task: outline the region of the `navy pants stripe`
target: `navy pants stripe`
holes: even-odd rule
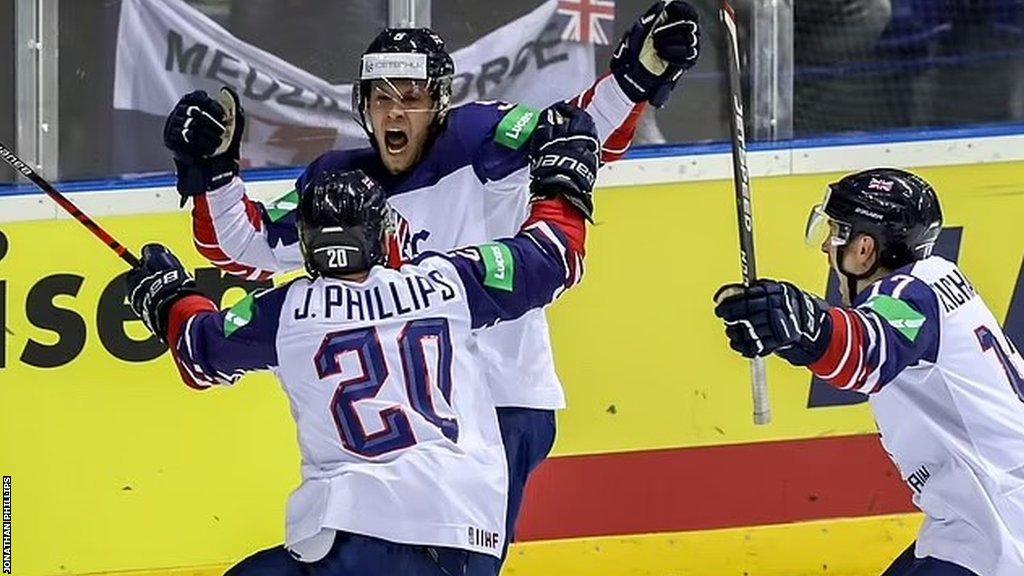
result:
[[[920,558],[915,557],[916,542],[910,545],[908,549],[903,552],[881,576],[977,576],[975,573],[959,565],[932,557]]]
[[[496,409],[509,469],[509,486],[506,522],[506,542],[503,550],[502,559],[506,555],[509,543],[514,540],[515,528],[522,502],[525,486],[530,475],[549,454],[554,443],[556,431],[555,414],[552,410],[506,407],[500,407]]]

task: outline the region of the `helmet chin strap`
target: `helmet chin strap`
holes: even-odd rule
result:
[[[876,256],[873,263],[869,269],[863,273],[859,274],[854,274],[843,269],[843,264],[845,251],[849,244],[837,247],[836,254],[836,268],[840,275],[844,277],[847,287],[851,307],[858,293],[857,286],[857,281],[867,279],[874,275],[878,268],[880,258]]]

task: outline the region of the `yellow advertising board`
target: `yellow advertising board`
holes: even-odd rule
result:
[[[558,368],[567,390],[569,408],[560,414],[556,452],[533,483],[508,574],[728,574],[777,575],[874,573],[912,540],[917,521],[895,473],[875,447],[874,424],[867,406],[813,390],[808,373],[771,360],[768,371],[775,421],[765,428],[752,425],[748,365],[730,351],[712,311],[711,296],[719,285],[740,277],[732,183],[725,181],[599,190],[584,285],[555,305],[550,314]],[[199,393],[180,384],[168,356],[133,317],[123,302],[122,263],[71,220],[16,223],[1,227],[7,244],[0,261],[0,317],[5,325],[0,363],[0,474],[11,477],[13,570],[15,574],[46,575],[188,568],[190,573],[215,573],[253,551],[282,541],[285,499],[298,480],[298,450],[286,399],[271,376],[247,376],[236,387]],[[921,169],[939,191],[946,217],[947,245],[995,313],[1015,333],[1024,333],[1024,290],[1020,276],[1024,237],[1018,230],[1024,209],[1024,163]],[[758,271],[824,294],[828,271],[823,254],[802,245],[806,213],[837,174],[764,178],[754,183]],[[193,251],[187,214],[109,217],[102,223],[128,247],[160,240],[184,258],[204,289],[230,302],[243,294],[234,278],[223,278]],[[845,465],[875,488],[871,494],[846,496],[836,475]]]

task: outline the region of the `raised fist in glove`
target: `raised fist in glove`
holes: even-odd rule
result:
[[[168,313],[172,304],[182,297],[193,294],[199,294],[194,281],[174,254],[160,244],[148,244],[142,249],[140,266],[131,270],[127,277],[127,291],[130,307],[140,318],[149,330],[166,343]]]
[[[697,11],[684,0],[661,0],[643,14],[625,34],[613,54],[610,67],[620,86],[633,102],[647,102],[656,107],[661,107],[684,72],[695,65],[699,57],[700,31]]]
[[[587,112],[569,103],[559,102],[543,111],[531,138],[530,153],[531,196],[535,198],[548,198],[561,194],[582,212],[588,221],[592,222],[593,208],[592,194],[597,172],[600,147],[594,122]]]
[[[184,96],[176,105],[166,120],[163,136],[165,146],[173,152],[177,178],[177,188],[182,198],[182,206],[187,198],[224,186],[239,172],[240,142],[244,131],[245,116],[237,95],[232,89],[225,87],[220,90],[219,99],[215,100],[204,91],[195,91]]]
[[[749,286],[738,284],[728,284],[718,290],[714,298],[716,303],[715,314],[725,322],[727,335],[732,348],[747,358],[775,353],[795,365],[804,366],[814,363],[826,352],[831,332],[831,319],[826,310],[827,305],[790,283],[761,279]]]

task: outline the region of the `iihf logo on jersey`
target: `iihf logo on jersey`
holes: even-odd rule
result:
[[[501,543],[500,534],[472,526],[468,526],[468,544],[475,547],[482,547],[492,549],[496,549]]]
[[[905,480],[914,492],[920,494],[931,476],[930,472],[924,464],[919,469],[914,472],[907,478]]]

